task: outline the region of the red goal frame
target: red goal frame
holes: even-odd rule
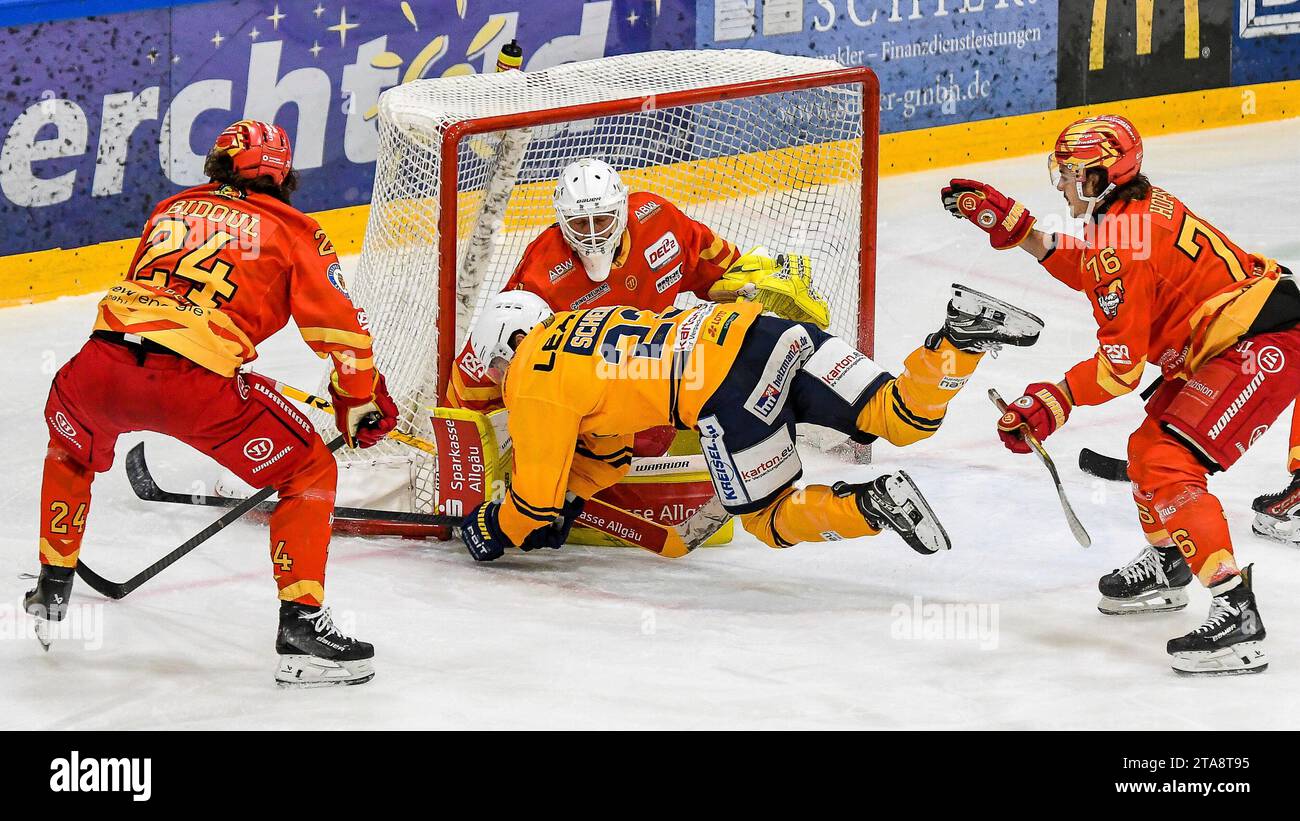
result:
[[[759,96],[770,93],[834,85],[860,84],[862,88],[862,197],[860,226],[858,348],[869,356],[874,355],[875,268],[879,132],[879,82],[874,72],[866,67],[855,67],[759,81],[706,87],[675,92],[553,108],[545,110],[463,120],[448,126],[441,138],[440,157],[438,236],[439,281],[438,307],[437,396],[444,396],[456,352],[455,332],[457,273],[458,146],[469,135],[645,111],[648,107],[663,108]]]

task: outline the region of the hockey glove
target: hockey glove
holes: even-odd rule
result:
[[[811,322],[824,329],[829,326],[829,305],[813,284],[811,258],[803,255],[781,254],[771,257],[760,247],[748,252],[733,264],[718,282],[718,286],[735,292],[736,298],[761,302],[766,310],[784,318],[800,322]]]
[[[1010,450],[1017,453],[1028,453],[1032,449],[1023,436],[1025,426],[1041,442],[1063,425],[1068,419],[1072,404],[1066,392],[1056,384],[1041,382],[1028,385],[1023,395],[1010,404],[998,423],[998,434],[1004,445]]]
[[[480,562],[492,561],[502,556],[506,547],[511,544],[499,525],[500,502],[484,502],[477,506],[458,528],[458,532],[473,559]]]
[[[561,514],[552,524],[543,526],[532,531],[524,540],[519,549],[529,551],[540,548],[558,549],[563,547],[575,522],[580,514],[585,504],[585,499],[575,496],[566,501]]]
[[[337,428],[344,436],[349,447],[369,448],[396,428],[398,411],[386,388],[384,377],[377,374],[372,396],[364,398],[351,397],[337,387],[335,377],[331,377],[329,388]]]
[[[978,181],[963,179],[952,179],[949,186],[942,188],[941,195],[944,206],[954,217],[968,219],[988,234],[992,248],[1004,250],[1019,246],[1027,238],[1035,223],[1035,219],[1022,204],[1002,194],[992,187]]]

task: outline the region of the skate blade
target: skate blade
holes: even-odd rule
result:
[[[373,659],[366,659],[350,661],[336,661],[303,654],[299,655],[282,655],[275,676],[276,685],[286,688],[307,688],[354,685],[366,683],[374,677]]]
[[[1022,347],[1028,347],[1035,344],[1045,326],[1044,321],[1035,315],[1019,307],[969,287],[953,282],[951,299],[955,307],[964,313],[977,315],[985,308],[990,309],[999,315],[1007,331],[1016,335],[1016,340],[1004,340],[1003,344]]]
[[[1251,529],[1257,535],[1279,543],[1291,546],[1300,546],[1300,521],[1294,520],[1280,520],[1267,514],[1257,513]]]
[[[34,629],[35,637],[41,645],[44,652],[49,652],[52,643],[51,622],[47,620],[39,618],[35,618],[35,625]]]
[[[901,470],[885,481],[885,488],[896,510],[888,512],[896,528],[905,531],[899,533],[911,547],[919,553],[927,555],[951,549],[951,540],[919,489],[907,473]]]
[[[1188,604],[1188,595],[1184,588],[1169,588],[1155,591],[1128,599],[1121,599],[1103,596],[1097,607],[1100,612],[1107,615],[1129,615],[1151,613],[1172,612],[1184,609]]]
[[[1175,672],[1184,676],[1217,676],[1251,674],[1262,672],[1268,668],[1269,660],[1262,646],[1262,641],[1244,642],[1214,651],[1189,651],[1172,654],[1171,664]]]

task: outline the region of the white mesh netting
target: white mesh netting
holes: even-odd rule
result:
[[[637,54],[564,65],[538,72],[513,72],[416,81],[385,91],[379,103],[379,151],[370,216],[359,266],[350,283],[353,299],[368,311],[377,363],[401,412],[400,430],[427,438],[431,432],[427,409],[438,403],[438,351],[457,353],[475,309],[511,275],[529,241],[556,219],[550,201],[555,179],[566,164],[585,156],[599,157],[617,168],[630,189],[660,193],[745,251],[756,245],[812,256],[816,281],[832,305],[832,331],[855,343],[858,329],[862,201],[863,86],[841,75],[811,88],[790,88],[790,79],[843,69],[833,61],[749,51],[681,51]],[[421,454],[395,442],[341,456],[344,467],[397,460],[411,464],[411,511],[430,512],[435,502],[431,463]],[[469,120],[544,111],[530,127],[462,136],[456,143],[457,190],[440,189],[441,149],[447,131]],[[440,266],[438,221],[442,208],[455,209],[455,272]],[[438,329],[440,287],[456,289],[456,338],[443,338]],[[631,100],[613,114],[556,109]]]

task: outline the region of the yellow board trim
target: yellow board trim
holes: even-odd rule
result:
[[[884,176],[1048,152],[1063,125],[1082,117],[1120,110],[1148,136],[1300,117],[1300,81],[1286,81],[1158,96],[882,135],[880,146],[880,174]],[[132,238],[75,248],[62,248],[0,257],[0,307],[45,301],[60,297],[104,291],[123,276],[139,239]],[[370,206],[364,205],[313,213],[342,256],[360,252]],[[634,186],[654,190],[654,170],[643,175],[629,174],[625,179]],[[1199,32],[1185,32],[1187,47],[1199,43]],[[736,158],[723,158],[718,164],[734,163]],[[1090,51],[1090,63],[1101,55]]]

